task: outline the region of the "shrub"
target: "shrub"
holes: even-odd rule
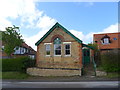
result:
[[[120,53],[116,53],[112,51],[109,52],[107,52],[101,55],[102,67],[106,72],[120,72],[120,66],[119,68],[120,61],[117,59],[120,58]]]
[[[18,58],[14,58],[6,59],[2,59],[2,71],[18,71],[22,72],[26,71],[26,68],[35,66],[35,60],[32,60],[28,57],[20,57]]]

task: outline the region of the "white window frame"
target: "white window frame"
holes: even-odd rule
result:
[[[44,43],[44,45],[49,44],[53,44],[51,43]]]
[[[109,41],[109,39],[107,38],[105,38],[100,42],[102,42],[103,45],[110,44]],[[107,44],[105,40],[105,39],[107,40]],[[104,42],[103,43],[103,41],[104,41]]]
[[[71,43],[65,43],[64,46],[64,55],[67,56],[71,56]],[[66,55],[66,45],[70,45],[70,54],[68,55]]]
[[[71,42],[63,42],[63,44],[71,44]]]
[[[51,43],[44,43],[45,47],[45,56],[51,56]],[[50,45],[50,55],[47,55],[46,50],[47,52],[46,48],[46,45]]]
[[[62,44],[54,44],[54,56],[61,56],[62,54]],[[56,55],[55,52],[55,45],[60,45],[61,47],[61,55]]]

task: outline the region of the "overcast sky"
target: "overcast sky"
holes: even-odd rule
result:
[[[116,2],[88,2],[85,0],[86,2],[40,2],[43,0],[0,0],[0,30],[5,30],[5,27],[15,25],[20,27],[20,31],[22,35],[24,40],[28,45],[33,47],[36,51],[36,47],[35,44],[51,27],[57,22],[58,22],[68,30],[80,39],[86,44],[92,42],[94,33],[106,33],[117,32],[118,30],[118,3]],[[107,0],[110,1],[115,1],[113,0]]]

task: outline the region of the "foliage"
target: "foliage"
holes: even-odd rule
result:
[[[116,53],[112,51],[109,52],[107,52],[101,55],[101,59],[102,65],[101,65],[103,69],[107,72],[120,72],[120,66],[119,68],[120,60],[117,59],[120,58],[120,53]]]
[[[100,54],[99,48],[98,50],[98,45],[95,43],[89,43],[88,46],[92,46],[94,49],[94,59],[98,67],[101,63]]]
[[[26,70],[26,68],[30,67],[34,67],[35,65],[35,60],[33,60],[28,57],[20,57],[18,58],[14,58],[6,59],[2,59],[2,71],[16,71],[25,72]]]
[[[24,79],[28,78],[29,75],[25,74],[27,73],[17,72],[2,72],[2,79]]]
[[[22,44],[23,40],[21,39],[22,37],[19,32],[19,27],[13,26],[15,27],[8,27],[7,26],[6,31],[2,32],[2,40],[4,44],[5,47],[4,48],[5,53],[9,56],[11,56],[12,52],[13,53],[16,46],[20,46]]]
[[[94,51],[96,52],[100,51],[98,49],[98,45],[95,43],[89,43],[88,46],[90,46],[94,47]]]

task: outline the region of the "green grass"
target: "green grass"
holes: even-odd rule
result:
[[[2,77],[2,72],[0,70],[0,80]]]
[[[109,74],[105,77],[112,78],[120,78],[120,73],[114,72],[116,73],[107,73]]]
[[[24,79],[28,78],[29,75],[25,73],[19,72],[2,72],[2,79]]]

